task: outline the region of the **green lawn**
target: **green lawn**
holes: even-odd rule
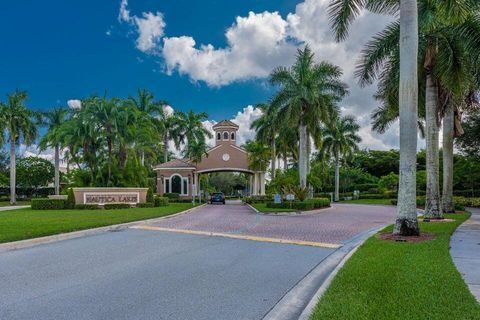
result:
[[[173,203],[166,207],[150,208],[136,208],[111,210],[33,210],[29,208],[0,212],[0,243],[20,240],[50,235],[104,226],[133,221],[166,216],[183,211],[192,207],[192,204],[186,203]]]
[[[294,212],[298,211],[294,209],[282,208],[267,208],[265,203],[257,203],[253,204],[250,204],[259,211],[263,213],[267,213],[286,212]]]
[[[449,218],[454,218],[456,222],[444,223],[420,223],[421,231],[436,233],[438,239],[419,243],[390,242],[379,240],[374,236],[367,240],[342,268],[316,307],[311,319],[443,319],[480,319],[480,306],[471,294],[454,265],[449,252],[449,239],[456,227],[469,217],[467,213],[445,216]],[[392,232],[392,226],[386,228],[383,232]]]
[[[354,200],[348,200],[340,201],[340,203],[355,204],[362,204],[381,205],[392,205],[391,200],[392,199],[358,199]]]
[[[32,204],[31,203],[30,201],[22,201],[18,200],[16,203],[17,206],[28,205]],[[8,201],[0,201],[0,207],[3,207],[10,206],[10,202]]]

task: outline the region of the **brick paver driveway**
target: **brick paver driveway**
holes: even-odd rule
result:
[[[256,214],[249,206],[238,203],[231,203],[226,205],[207,205],[182,215],[172,217],[149,225],[151,227],[179,230],[197,231],[257,237],[262,237],[296,241],[304,241],[333,244],[342,244],[348,241],[358,234],[393,222],[395,214],[395,207],[389,206],[342,204],[333,204],[331,208],[319,210],[302,215],[286,216]]]

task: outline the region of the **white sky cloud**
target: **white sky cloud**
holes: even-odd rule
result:
[[[370,114],[378,104],[372,97],[376,88],[376,84],[360,89],[354,76],[355,65],[362,47],[372,36],[383,28],[393,18],[364,12],[358,17],[351,27],[348,39],[344,42],[338,43],[334,41],[328,18],[328,6],[331,0],[306,0],[297,5],[294,11],[283,17],[277,12],[267,12],[257,13],[251,12],[246,16],[238,16],[225,32],[226,46],[217,48],[210,44],[203,44],[187,34],[175,37],[165,37],[160,42],[165,26],[162,14],[157,12],[156,16],[162,17],[161,32],[157,32],[154,41],[148,42],[147,47],[156,46],[148,50],[159,54],[163,58],[167,74],[177,73],[186,75],[194,82],[201,81],[212,87],[224,86],[235,82],[258,78],[266,78],[276,66],[287,66],[292,64],[295,58],[295,51],[307,42],[315,53],[316,61],[325,60],[340,66],[344,72],[343,80],[349,85],[350,95],[340,104],[349,110],[358,120],[362,128],[360,133],[363,139],[361,147],[387,149],[398,147],[398,125],[394,124],[385,134],[381,135],[371,131]],[[132,17],[127,6],[127,0],[122,0],[120,8],[119,19],[138,26],[136,21],[137,17]],[[146,19],[146,12],[141,15]]]
[[[163,14],[159,12],[154,13],[150,12],[143,12],[141,17],[134,15],[130,15],[130,11],[128,9],[128,0],[122,0],[120,6],[119,19],[121,22],[125,22],[135,26],[138,36],[136,42],[136,48],[143,52],[154,52],[164,34],[164,29],[166,25],[164,21]]]
[[[73,109],[77,109],[81,108],[81,100],[75,99],[71,99],[67,101],[67,104],[69,108]]]

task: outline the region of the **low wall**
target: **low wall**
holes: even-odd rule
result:
[[[93,188],[72,188],[74,195],[76,204],[96,204],[100,205],[118,203],[136,204],[141,203],[146,203],[147,193],[148,188]]]

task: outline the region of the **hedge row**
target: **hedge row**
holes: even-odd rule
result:
[[[473,204],[476,202],[474,201],[467,201],[473,199],[476,199],[474,198],[469,198],[471,199],[464,198],[462,198],[466,200],[464,201],[458,197],[454,197],[454,204],[455,210],[465,210],[465,206],[474,206],[468,204]],[[418,196],[416,200],[416,203],[417,207],[425,207],[425,205],[426,201],[425,196]],[[396,205],[398,204],[398,200],[396,199],[391,199],[391,203],[392,205]],[[480,198],[477,198],[477,206],[479,206],[480,208]]]
[[[267,202],[266,207],[269,208],[289,208],[304,211],[312,210],[331,206],[330,205],[330,199],[326,198],[316,198],[303,201],[296,201],[288,202],[286,201],[281,203]]]
[[[46,198],[48,199],[32,199],[31,206],[32,210],[56,210],[65,209],[65,200],[59,199],[50,199]]]
[[[249,204],[260,203],[264,203],[273,201],[273,196],[271,195],[266,195],[260,196],[262,195],[259,195],[255,196],[245,197],[245,202]]]

